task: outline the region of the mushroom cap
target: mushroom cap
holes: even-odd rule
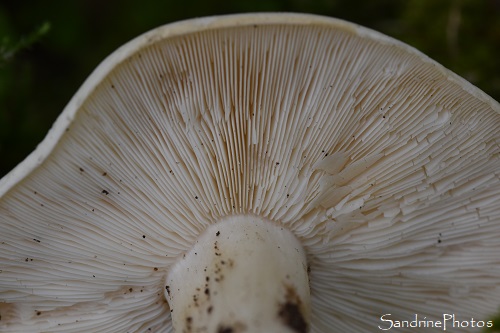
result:
[[[390,312],[394,319],[411,320],[415,312],[438,320],[442,313],[480,320],[498,309],[500,295],[500,105],[472,85],[409,46],[365,28],[341,20],[305,14],[246,14],[188,20],[160,27],[137,38],[117,50],[96,69],[66,107],[40,146],[0,182],[0,329],[23,332],[34,331],[73,332],[172,331],[168,305],[163,297],[164,277],[178,257],[189,250],[200,234],[209,226],[227,215],[255,214],[283,224],[297,236],[305,248],[311,268],[312,332],[372,332],[380,323],[380,316]]]

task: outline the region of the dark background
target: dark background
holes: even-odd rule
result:
[[[98,63],[119,46],[140,34],[161,25],[183,19],[211,15],[245,12],[270,11],[288,11],[314,13],[346,19],[382,32],[412,45],[479,87],[494,98],[500,101],[500,4],[500,0],[365,0],[361,1],[321,0],[242,0],[238,1],[218,0],[151,0],[133,1],[85,0],[25,1],[19,0],[0,4],[0,177],[4,175],[32,151],[43,138],[59,113]]]

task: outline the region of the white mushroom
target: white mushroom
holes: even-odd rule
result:
[[[500,303],[500,105],[487,95],[409,46],[354,24],[329,18],[294,14],[248,14],[190,20],[160,27],[124,45],[100,65],[73,98],[39,147],[0,182],[0,332],[172,332],[268,332],[373,332],[385,324],[380,317],[388,313],[394,320],[412,320],[415,315],[438,321],[443,314],[454,314],[458,320],[488,320]],[[470,332],[471,327],[455,327],[454,332]]]

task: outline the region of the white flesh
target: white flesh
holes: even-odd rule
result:
[[[196,244],[172,269],[167,278],[165,292],[172,311],[173,326],[176,332],[248,332],[306,332],[310,326],[310,297],[306,258],[300,243],[289,230],[256,216],[233,216],[209,227],[199,238]]]

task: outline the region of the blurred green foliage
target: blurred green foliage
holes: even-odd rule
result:
[[[0,178],[32,151],[43,138],[55,119],[78,88],[100,61],[122,44],[145,31],[170,22],[193,17],[243,12],[270,11],[288,11],[313,13],[341,18],[375,29],[412,45],[481,88],[495,99],[500,100],[500,62],[496,60],[500,52],[500,0],[409,0],[405,1],[387,0],[350,0],[244,0],[240,1],[218,0],[146,0],[140,1],[55,0],[51,1],[23,1],[0,3],[0,112]]]
[[[243,12],[274,11],[306,12],[341,18],[372,28],[412,45],[479,87],[494,98],[500,101],[500,0],[357,0],[242,0],[238,1],[220,0],[146,0],[140,1],[55,0],[51,1],[11,1],[0,4],[0,178],[32,151],[43,138],[55,119],[78,88],[100,61],[122,44],[145,31],[170,22],[194,17]]]
[[[3,36],[3,38],[0,42],[0,67],[4,66],[18,53],[24,49],[29,48],[33,44],[37,42],[43,35],[47,34],[50,29],[50,23],[45,21],[42,25],[26,37],[21,38],[14,42],[9,39],[9,36]]]

